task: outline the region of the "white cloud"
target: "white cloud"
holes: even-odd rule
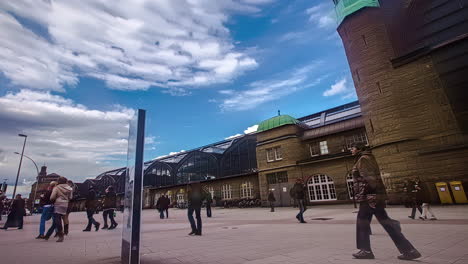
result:
[[[93,77],[104,81],[110,88],[125,90],[144,90],[153,86],[169,88],[186,88],[228,82],[243,72],[257,67],[257,61],[245,50],[239,50],[233,44],[226,24],[231,14],[240,13],[254,14],[260,11],[259,7],[274,1],[270,0],[178,0],[144,1],[140,0],[124,1],[97,1],[93,0],[71,1],[21,0],[17,1],[0,1],[0,70],[12,85],[34,89],[63,90],[64,86],[75,86],[81,77]],[[28,27],[23,23],[24,19],[29,20]]]
[[[228,140],[233,139],[241,136],[244,134],[236,134],[225,138],[225,140]]]
[[[315,24],[320,28],[326,29],[330,29],[336,27],[336,17],[331,0],[330,3],[325,3],[317,5],[307,9],[306,13],[309,17],[309,21]]]
[[[244,129],[244,134],[249,134],[257,131],[258,125],[254,125],[249,127],[245,130]]]
[[[10,185],[14,179],[19,161],[19,155],[14,155],[16,151],[20,152],[24,140],[16,135],[22,133],[28,135],[25,151],[25,155],[29,156],[40,166],[44,164],[48,167],[49,174],[53,172],[79,182],[87,177],[94,177],[105,171],[125,164],[127,151],[128,123],[134,114],[134,110],[119,106],[109,111],[91,109],[60,96],[54,95],[48,92],[39,92],[28,90],[22,90],[15,93],[8,93],[0,98],[0,121],[2,125],[0,129],[0,140],[1,144],[0,157],[0,179],[8,178]],[[31,161],[24,158],[19,181],[26,184],[34,180],[36,174],[36,170]],[[149,135],[146,144],[156,144],[155,139]]]
[[[255,82],[249,84],[249,88],[245,90],[232,92],[220,92],[221,95],[228,97],[221,101],[220,108],[225,111],[238,111],[252,109],[266,102],[272,101],[305,88],[314,86],[320,83],[324,76],[312,78],[315,74],[313,72],[321,63],[320,61],[316,61],[308,65],[280,75],[287,75],[286,77],[268,80],[255,81]]]
[[[352,85],[348,85],[348,81],[346,77],[345,77],[340,80],[336,81],[334,84],[333,83],[329,89],[323,92],[323,96],[327,97],[331,96],[340,95],[342,96],[342,99],[347,99],[351,98],[356,97],[355,90],[353,86]]]

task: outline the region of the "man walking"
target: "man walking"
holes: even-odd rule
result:
[[[303,216],[303,213],[307,210],[306,208],[304,198],[305,200],[305,187],[302,179],[301,178],[297,178],[295,183],[293,187],[293,192],[292,192],[299,208],[299,212],[296,216],[296,219],[301,223],[308,223],[304,220]]]
[[[91,231],[91,228],[93,224],[95,227],[95,231],[99,230],[100,223],[96,221],[93,217],[95,213],[97,208],[96,193],[92,184],[89,188],[88,195],[87,193],[85,205],[87,214],[88,222],[87,226],[83,231],[83,232],[87,232]]]
[[[163,195],[164,198],[163,203],[163,210],[165,211],[166,215],[166,220],[168,217],[168,213],[170,204],[170,200],[168,196],[167,195]]]
[[[118,225],[116,221],[114,219],[114,214],[116,207],[116,198],[117,200],[116,194],[113,187],[111,186],[107,186],[109,187],[105,190],[105,194],[103,202],[103,215],[104,225],[102,229],[106,229],[110,230],[114,229]],[[107,223],[107,218],[109,217],[111,223],[110,228]]]
[[[418,210],[422,216],[422,212],[421,203],[418,199],[420,197],[420,193],[419,193],[421,189],[419,186],[419,180],[417,179],[410,183],[410,194],[412,206],[412,211],[410,216],[408,216],[409,218],[414,219],[415,219],[416,215],[416,210]]]
[[[25,202],[22,197],[21,194],[17,194],[11,204],[11,210],[9,214],[8,215],[7,220],[2,229],[6,230],[10,227],[18,227],[18,229],[23,229],[23,220],[25,213],[26,215],[25,206]]]
[[[200,183],[189,184],[187,193],[188,199],[188,217],[192,231],[188,235],[193,235],[202,236],[202,229],[201,210],[203,199],[203,195]],[[194,211],[197,221],[196,225],[193,216]]]
[[[45,194],[41,195],[40,200],[40,206],[42,206],[42,212],[40,220],[39,233],[39,235],[35,238],[38,239],[44,239],[45,237],[45,223],[53,217],[54,206],[53,208],[53,203],[50,199],[52,192],[53,188],[57,185],[57,181],[51,181],[49,185],[47,190]]]
[[[210,192],[207,192],[206,195],[206,207],[207,217],[211,217],[212,215],[212,211],[211,207],[213,200]]]
[[[274,212],[275,211],[274,204],[276,201],[274,194],[272,190],[270,190],[268,197],[268,199],[271,210],[270,212]]]
[[[158,199],[156,205],[156,207],[160,215],[160,219],[164,219],[164,195],[161,195]]]
[[[386,192],[380,175],[380,171],[377,163],[371,152],[367,150],[364,144],[360,143],[356,143],[352,145],[351,152],[356,158],[352,171],[356,201],[360,203],[359,211],[357,217],[357,233],[356,235],[357,247],[360,251],[354,254],[354,258],[361,259],[375,259],[374,255],[371,249],[370,240],[370,216],[374,215],[392,239],[401,254],[397,259],[408,260],[413,260],[422,256],[405,237],[401,232],[400,225],[398,221],[389,218],[385,210],[385,204]]]

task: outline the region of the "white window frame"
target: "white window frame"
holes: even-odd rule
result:
[[[266,149],[267,159],[268,162],[279,161],[277,160],[282,160],[282,154],[281,147],[279,146],[275,147]]]
[[[214,187],[213,186],[209,186],[208,188],[208,192],[211,194],[211,198],[214,199]]]
[[[222,185],[222,192],[223,200],[228,200],[232,199],[232,186],[229,184],[226,184]]]
[[[309,144],[309,149],[311,157],[315,157],[320,155],[320,147],[319,142],[316,142]]]
[[[329,154],[328,145],[327,146],[327,142],[326,140],[324,141],[320,141],[319,145],[320,147],[320,154],[322,155]]]
[[[324,174],[316,174],[309,179],[307,183],[307,187],[309,195],[310,202],[325,201],[332,201],[337,200],[336,189],[333,180],[328,176]]]
[[[349,151],[351,149],[351,145],[356,142],[365,143],[363,144],[368,145],[368,140],[367,135],[365,131],[361,131],[347,136],[345,136],[345,141],[346,147]]]
[[[245,182],[243,182],[240,187],[240,197],[243,198],[253,198],[253,186],[251,182],[249,181]]]

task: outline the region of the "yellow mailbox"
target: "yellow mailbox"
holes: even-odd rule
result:
[[[461,181],[452,181],[450,182],[449,182],[455,201],[455,203],[468,203],[464,189]]]
[[[436,185],[436,187],[440,200],[442,204],[453,204],[453,202],[448,185],[444,182],[438,182],[434,184]]]

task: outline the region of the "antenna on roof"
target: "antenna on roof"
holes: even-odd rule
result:
[[[280,116],[280,110],[278,110],[278,116]]]

